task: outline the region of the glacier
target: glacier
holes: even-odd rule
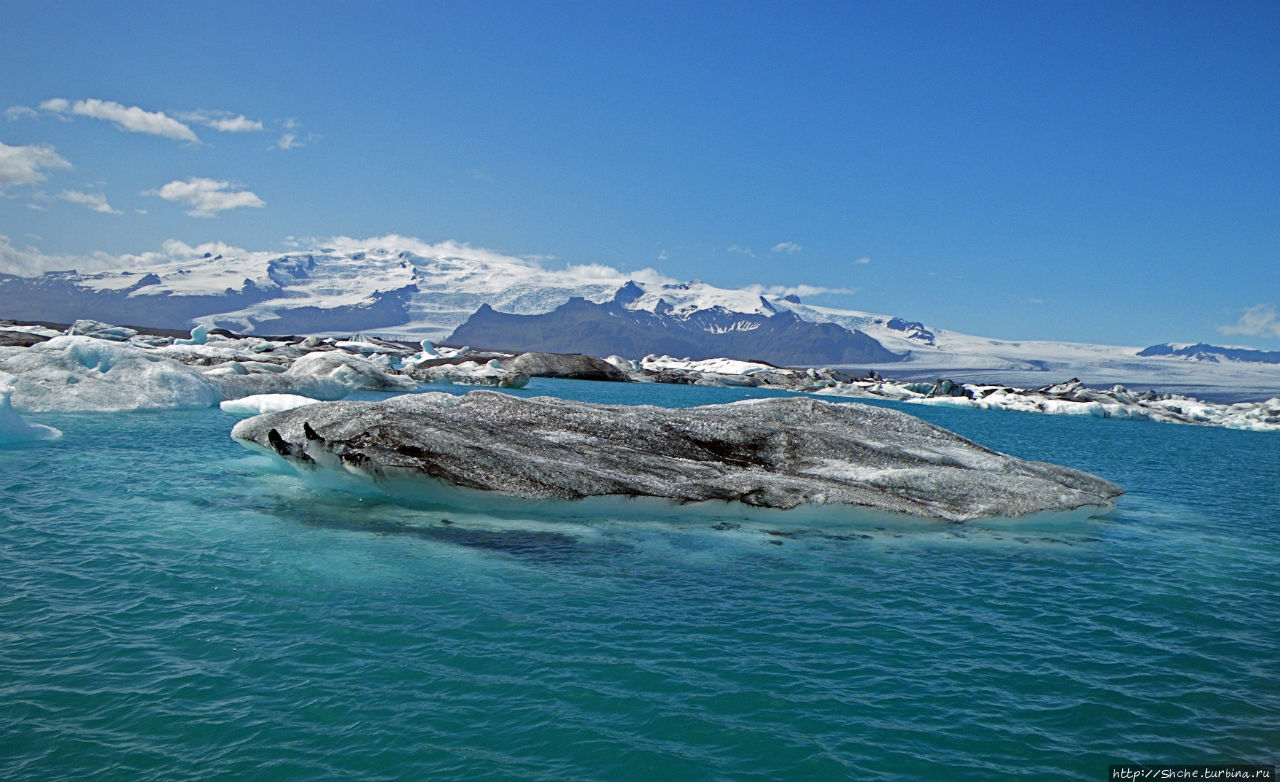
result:
[[[526,399],[490,391],[477,391],[461,396],[433,393],[398,396],[384,401],[323,403],[242,420],[232,429],[232,438],[248,447],[272,453],[320,483],[381,492],[400,499],[456,509],[479,505],[496,512],[563,514],[598,507],[589,500],[644,498],[678,504],[682,512],[811,511],[833,518],[879,514],[959,521],[1063,511],[1104,512],[1123,491],[1104,479],[1062,466],[1021,460],[995,452],[902,412],[851,403],[832,403],[803,397],[777,398],[685,409],[602,405],[545,397]]]

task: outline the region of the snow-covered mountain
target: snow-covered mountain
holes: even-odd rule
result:
[[[1250,348],[1219,346],[1203,343],[1188,344],[1182,343],[1166,343],[1148,347],[1139,352],[1138,356],[1171,356],[1193,361],[1219,362],[1224,361],[1255,363],[1280,364],[1280,351],[1263,351]]]
[[[1280,364],[1196,361],[1135,346],[1094,345],[1063,342],[997,340],[963,334],[901,317],[811,305],[794,296],[757,288],[725,289],[700,281],[677,282],[650,270],[626,273],[596,264],[548,270],[538,260],[513,257],[454,242],[432,243],[395,235],[370,239],[335,238],[307,251],[284,253],[246,252],[178,258],[129,270],[83,274],[54,271],[35,278],[0,275],[0,318],[68,322],[85,317],[126,324],[180,328],[197,323],[260,334],[373,332],[393,337],[442,341],[485,304],[500,314],[531,315],[550,313],[575,298],[599,305],[615,302],[625,311],[714,336],[755,330],[781,315],[866,335],[894,356],[870,352],[855,363],[858,369],[876,369],[903,379],[949,377],[968,381],[1008,383],[1032,387],[1076,376],[1095,386],[1114,383],[1222,397],[1226,388],[1245,395],[1274,394],[1280,389]],[[811,363],[835,363],[827,356]]]

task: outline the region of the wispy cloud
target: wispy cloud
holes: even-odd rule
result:
[[[177,117],[182,120],[199,124],[212,128],[220,132],[228,132],[233,133],[262,131],[266,128],[261,121],[248,119],[244,114],[235,115],[231,112],[223,111],[196,111],[176,113]]]
[[[71,164],[55,152],[54,146],[43,144],[16,146],[9,146],[0,141],[0,192],[7,186],[33,184],[46,180],[49,171],[72,168]]]
[[[760,295],[781,296],[793,295],[801,297],[806,297],[827,294],[838,294],[851,295],[857,293],[860,289],[842,287],[836,288],[803,284],[788,286],[777,285],[771,286],[756,285],[745,285],[743,289]]]
[[[39,115],[35,110],[29,107],[20,105],[14,105],[5,110],[5,115],[6,119],[11,121],[35,117]]]
[[[196,142],[200,141],[190,127],[176,119],[158,111],[148,111],[136,106],[128,107],[116,102],[97,99],[78,100],[73,103],[63,98],[54,98],[40,104],[41,109],[59,114],[67,113],[109,121],[123,130],[160,136],[177,140]]]
[[[119,215],[123,213],[111,207],[103,194],[78,191],[64,190],[56,197],[62,200],[83,205],[95,212]]]
[[[750,248],[741,246],[736,244],[727,248],[726,252],[742,254],[748,257],[754,258],[756,257],[754,253]]]
[[[474,180],[482,182],[491,183],[495,181],[493,177],[484,171],[473,169],[469,172]]]
[[[220,212],[243,207],[262,208],[266,203],[251,191],[233,189],[233,185],[229,182],[197,177],[193,177],[185,180],[174,180],[155,190],[144,191],[142,195],[153,195],[169,201],[188,203],[192,208],[185,213],[191,216],[205,218],[215,216]]]
[[[776,253],[794,254],[799,252],[802,250],[802,246],[794,242],[789,241],[785,241],[777,244],[771,248],[771,252]]]
[[[867,265],[871,263],[871,258],[864,256],[855,260],[854,263],[858,265]]]
[[[284,121],[284,131],[272,148],[288,151],[303,147],[316,138],[315,134],[301,131],[301,124],[295,119],[291,118]]]
[[[1245,310],[1237,322],[1233,324],[1221,325],[1217,327],[1218,331],[1224,334],[1230,334],[1276,338],[1280,338],[1280,316],[1272,305],[1264,304],[1259,304]]]

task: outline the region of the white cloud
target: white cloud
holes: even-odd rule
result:
[[[667,252],[664,250],[659,253],[657,260],[662,261],[668,260],[669,257]]]
[[[300,122],[293,118],[288,118],[282,123],[284,131],[272,148],[288,151],[304,147],[321,136],[302,130]],[[488,176],[483,172],[478,172],[481,176]],[[473,171],[473,177],[477,172]]]
[[[656,270],[650,267],[631,271],[624,275],[626,279],[633,280],[638,283],[657,286],[664,285],[673,285],[678,283],[679,281]]]
[[[66,112],[112,122],[119,128],[126,131],[150,134],[184,141],[199,142],[190,127],[162,112],[151,112],[136,106],[128,107],[116,102],[97,99],[78,100],[70,104],[66,99],[57,98],[46,101],[40,105],[41,109],[61,114]]]
[[[54,147],[46,144],[19,146],[9,146],[0,141],[0,190],[12,185],[23,185],[37,183],[46,180],[48,170],[71,169],[71,164],[55,152]]]
[[[103,213],[121,215],[120,211],[112,208],[103,194],[64,190],[57,197],[62,200],[83,205],[93,211]]]
[[[120,256],[131,261],[140,261],[147,265],[153,264],[159,261],[192,259],[207,256],[242,256],[250,254],[246,250],[220,241],[213,241],[201,243],[194,246],[172,238],[162,242],[162,253],[146,253],[136,256]]]
[[[209,126],[221,132],[251,132],[265,130],[261,121],[254,120],[250,120],[242,114],[234,117],[216,119],[210,122]]]
[[[472,169],[470,173],[474,180],[484,182],[494,182],[494,178],[485,172],[477,169]]]
[[[775,244],[770,250],[774,253],[796,254],[802,250],[802,246],[796,243],[788,241]]]
[[[1280,316],[1272,305],[1258,304],[1245,310],[1236,323],[1218,326],[1218,331],[1224,334],[1233,334],[1276,338],[1280,338]]]
[[[855,264],[862,265],[866,265],[871,263],[871,258],[863,256],[859,258],[854,261]]]
[[[35,211],[42,211],[40,212],[48,211],[48,208],[42,205],[32,202],[27,202],[26,207]]]
[[[22,119],[37,117],[37,112],[29,107],[20,105],[14,105],[5,110],[5,118],[11,121]]]
[[[250,120],[244,114],[234,115],[230,112],[222,111],[196,111],[177,113],[176,116],[184,121],[198,123],[222,132],[229,132],[233,133],[262,131],[265,129],[262,121]]]
[[[756,257],[753,251],[749,248],[737,245],[732,245],[726,249],[726,252],[743,254],[748,257],[754,258]]]
[[[197,177],[193,177],[186,180],[177,180],[169,182],[157,190],[144,191],[142,195],[154,195],[169,201],[188,203],[193,207],[185,213],[195,217],[212,217],[220,212],[232,209],[245,207],[262,208],[265,204],[256,194],[246,190],[233,190],[230,182]]]

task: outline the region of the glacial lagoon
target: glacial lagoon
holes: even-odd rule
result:
[[[1280,453],[1274,433],[874,402],[904,410],[1004,453],[1086,469],[1127,489],[1110,514],[1081,521],[900,522],[781,530],[743,518],[517,519],[487,516],[482,507],[446,514],[311,488],[275,460],[247,452],[227,436],[238,418],[215,408],[163,412],[30,414],[28,421],[62,430],[62,438],[0,448],[0,709],[0,777],[7,779],[517,778],[522,779],[1102,779],[1109,763],[1271,762],[1280,743],[1280,581]],[[515,394],[680,407],[781,394],[765,389],[535,380]]]

